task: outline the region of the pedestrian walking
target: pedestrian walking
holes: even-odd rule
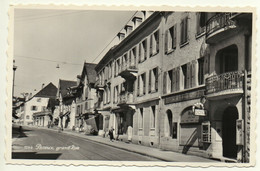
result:
[[[113,132],[114,130],[112,126],[109,131],[109,133],[110,141],[113,142],[114,136],[113,137]]]

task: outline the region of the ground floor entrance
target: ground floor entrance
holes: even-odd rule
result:
[[[232,107],[228,107],[224,110],[223,117],[223,123],[222,128],[223,132],[222,139],[223,151],[223,155],[224,157],[233,158],[237,158],[237,152],[238,148],[236,144],[236,121],[238,118],[238,112],[236,107],[234,106],[230,106]]]

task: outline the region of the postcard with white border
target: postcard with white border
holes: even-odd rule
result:
[[[230,166],[248,167],[255,165],[255,125],[255,102],[255,60],[255,24],[256,12],[255,8],[175,7],[168,6],[160,7],[130,7],[35,5],[12,5],[9,11],[10,20],[9,24],[8,75],[6,126],[6,150],[5,155],[7,163],[31,165],[36,164],[72,165],[155,166]]]

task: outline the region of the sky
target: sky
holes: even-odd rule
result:
[[[14,16],[14,56],[15,64],[17,67],[15,74],[14,92],[15,96],[21,96],[21,93],[37,93],[41,88],[43,83],[46,85],[51,82],[58,87],[58,79],[72,80],[76,81],[76,76],[81,74],[84,61],[92,63],[98,63],[99,61],[109,48],[118,43],[117,33],[125,26],[135,13],[135,11],[102,11],[80,10],[61,10],[39,9],[15,9]],[[58,64],[60,68],[56,68]]]

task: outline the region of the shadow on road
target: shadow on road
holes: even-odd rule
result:
[[[56,159],[62,154],[60,153],[44,153],[28,152],[12,152],[12,159],[42,159],[51,160]]]
[[[32,131],[27,129],[26,129],[22,127],[16,126],[12,126],[12,138],[21,138],[26,137],[28,136],[24,133],[27,132]]]

